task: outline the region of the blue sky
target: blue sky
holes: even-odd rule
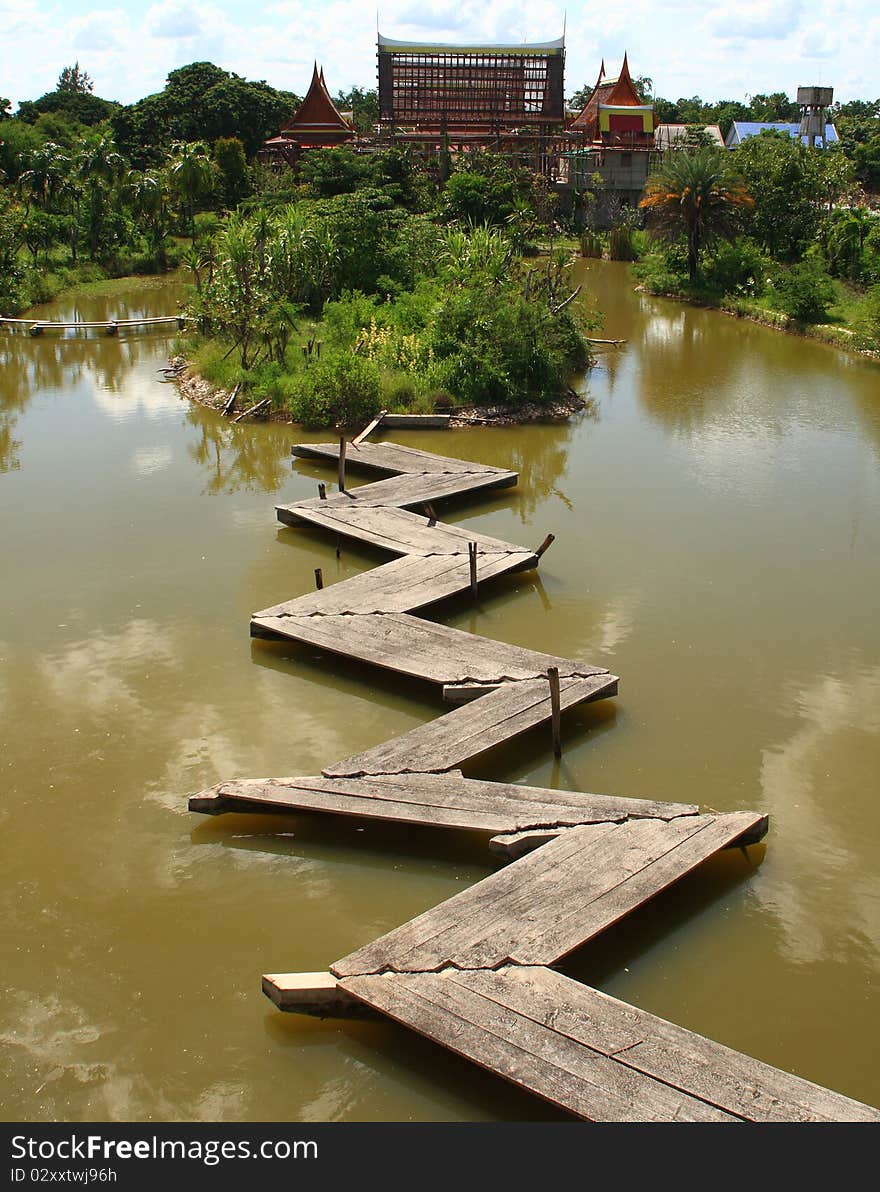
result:
[[[545,0],[420,0],[385,0],[378,5],[381,30],[388,36],[467,43],[545,40],[560,37],[567,8],[566,94],[595,79],[601,57],[615,70],[626,48],[633,73],[652,76],[657,93],[670,98],[700,94],[704,99],[741,98],[758,92],[793,91],[800,84],[832,85],[839,100],[880,97],[880,8],[875,0],[677,0],[626,0],[610,12],[608,2],[566,5]],[[359,0],[270,0],[266,3],[237,0],[136,0],[126,3],[78,0],[0,0],[0,93],[16,102],[53,89],[61,68],[77,59],[95,80],[97,94],[127,102],[161,88],[168,70],[194,60],[210,60],[229,70],[301,93],[308,83],[314,58],[323,63],[330,90],[375,86],[376,8]]]

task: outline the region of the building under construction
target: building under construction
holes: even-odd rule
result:
[[[409,146],[442,174],[463,154],[476,149],[489,150],[542,175],[569,197],[566,206],[576,206],[572,196],[584,191],[596,191],[599,200],[590,207],[593,223],[614,222],[622,204],[638,204],[655,150],[654,106],[641,96],[630,75],[626,54],[618,76],[607,76],[603,62],[594,88],[580,114],[567,113],[564,100],[565,39],[520,45],[459,46],[394,40],[378,35],[378,89],[379,119],[375,137],[357,138],[350,115],[338,112],[327,90],[322,70],[315,69],[308,95],[280,134],[264,144],[263,159],[296,167],[304,151],[350,144],[358,151],[368,152],[386,144]]]
[[[511,156],[544,173],[554,173],[565,123],[564,86],[564,39],[534,44],[465,46],[418,43],[392,40],[378,35],[378,88],[381,138],[414,146],[427,158],[459,153],[471,148],[485,148]]]

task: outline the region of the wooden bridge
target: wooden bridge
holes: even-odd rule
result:
[[[599,667],[510,645],[424,620],[414,613],[506,574],[536,567],[551,538],[533,550],[438,522],[432,504],[445,498],[513,485],[516,473],[387,443],[347,443],[294,446],[294,455],[337,462],[340,491],[277,508],[285,524],[319,526],[334,535],[382,547],[397,558],[343,583],[318,590],[253,614],[253,636],[294,640],[434,684],[456,708],[423,726],[326,767],[319,776],[232,780],[190,798],[190,810],[211,814],[236,811],[309,811],[488,833],[490,848],[511,862],[472,887],[331,964],[328,973],[266,975],[262,989],[280,1009],[322,1015],[383,1014],[581,1118],[610,1121],[880,1121],[879,1111],[724,1047],[562,975],[552,967],[721,849],[754,845],[767,831],[767,817],[757,812],[703,813],[695,806],[467,779],[459,768],[488,750],[542,724],[551,724],[554,749],[560,750],[562,713],[570,707],[616,695],[618,678]],[[349,491],[345,459],[390,475]]]
[[[47,331],[61,331],[72,329],[79,331],[103,330],[109,335],[116,335],[122,330],[166,326],[182,329],[188,320],[188,316],[176,315],[93,321],[53,321],[0,317],[0,325],[25,328],[31,336],[38,336]]]

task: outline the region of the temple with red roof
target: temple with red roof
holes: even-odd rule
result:
[[[575,190],[595,190],[599,200],[595,214],[599,224],[613,219],[614,209],[624,205],[636,205],[641,197],[656,146],[653,103],[644,99],[639,93],[630,74],[628,58],[625,53],[618,77],[607,77],[603,59],[596,83],[584,107],[567,128],[568,146],[563,154],[559,174],[561,184]]]
[[[281,160],[290,165],[295,165],[304,150],[316,148],[333,148],[351,141],[355,138],[355,129],[349,113],[341,113],[332,100],[326,86],[323,69],[315,63],[311,83],[307,93],[292,119],[282,129],[279,135],[266,141],[260,155],[265,160]]]

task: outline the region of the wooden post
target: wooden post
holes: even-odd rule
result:
[[[318,482],[318,492],[320,500],[326,500],[326,485],[322,482]]]
[[[555,536],[550,532],[536,549],[534,553],[539,559],[543,554],[555,540]]]
[[[346,440],[344,436],[341,436],[339,442],[338,484],[339,492],[345,492],[345,470],[346,448]]]
[[[547,673],[550,688],[551,710],[551,720],[553,747],[554,755],[558,758],[562,756],[561,739],[561,713],[559,672],[558,667],[549,667]]]
[[[223,416],[228,416],[233,409],[240,387],[240,383],[237,383],[234,387],[222,411]]]
[[[316,568],[314,572],[316,587],[317,590],[322,590],[324,586],[323,581],[322,568]]]
[[[478,548],[476,542],[469,542],[468,546],[471,594],[475,600],[478,592],[477,579],[477,562]]]

